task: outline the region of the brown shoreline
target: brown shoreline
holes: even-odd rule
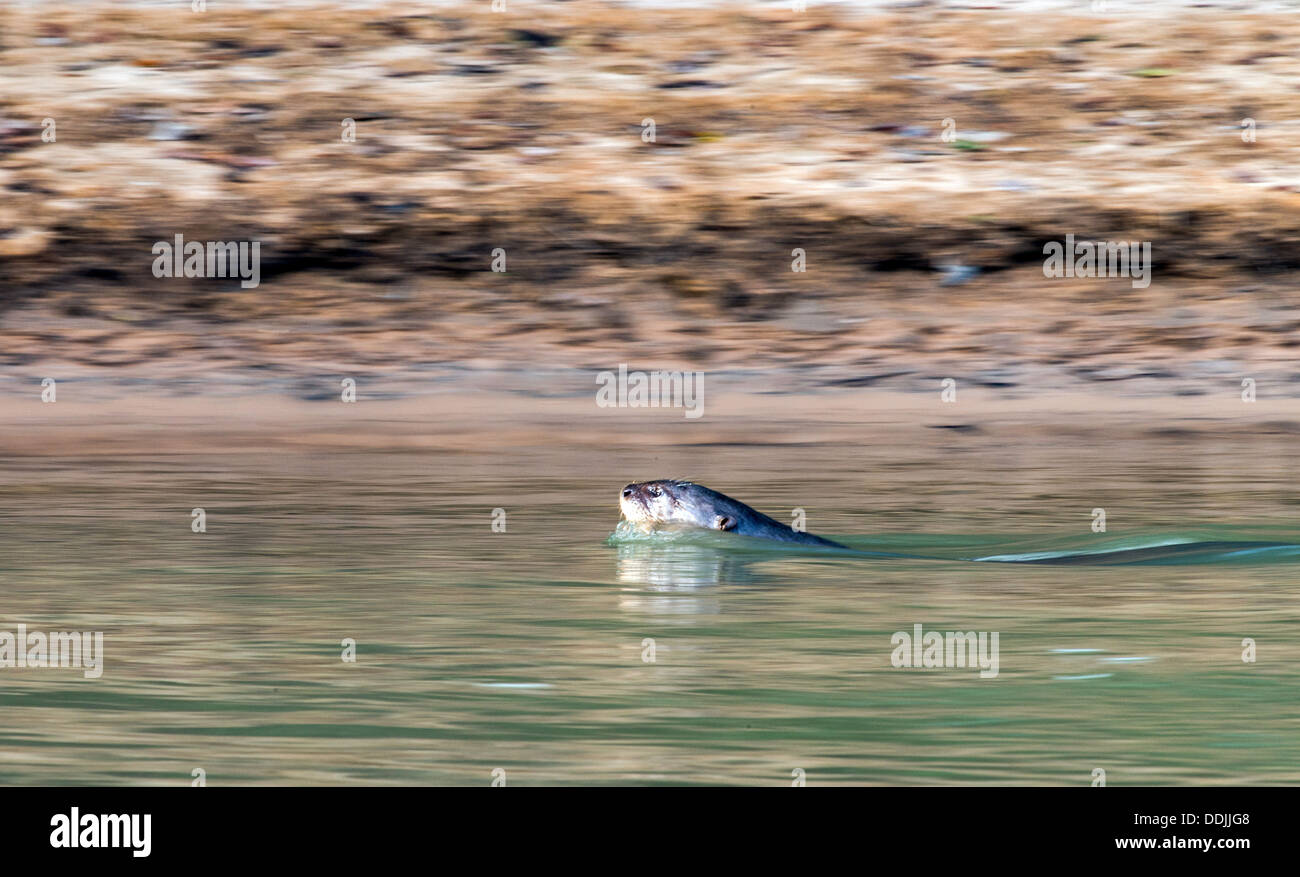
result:
[[[934,374],[1009,388],[1141,393],[1210,392],[1249,376],[1276,394],[1300,396],[1300,297],[1292,278],[1300,263],[1300,181],[1293,169],[1300,28],[1292,15],[1215,12],[1136,19],[898,10],[866,15],[558,7],[503,18],[483,9],[418,13],[398,4],[384,10],[212,10],[201,16],[161,14],[159,9],[63,7],[23,13],[0,6],[0,272],[0,365],[22,383],[53,374],[158,384],[214,372],[278,389],[338,372],[415,380],[427,364],[516,371],[538,362],[559,368],[660,367],[766,370],[774,389],[798,390],[858,380],[897,389],[927,389]],[[180,233],[192,240],[262,240],[262,285],[153,278],[151,244]],[[1071,233],[1081,240],[1151,240],[1156,267],[1150,288],[1136,290],[1127,279],[1046,280],[1041,246]],[[509,274],[488,271],[495,246],[508,250]],[[357,143],[339,141],[340,119],[357,119]],[[656,118],[657,143],[642,143],[640,120]],[[789,271],[794,247],[807,251],[808,272]],[[57,142],[40,141],[43,118],[58,121]],[[955,119],[958,143],[941,140],[942,119]],[[1239,122],[1257,122],[1256,142],[1243,142]],[[979,272],[943,286],[956,265]]]
[[[1250,405],[1231,395],[1158,399],[1077,393],[1014,399],[992,391],[960,389],[957,404],[942,403],[938,395],[853,389],[782,397],[759,392],[715,391],[706,394],[703,418],[686,419],[681,409],[601,409],[593,395],[547,399],[502,392],[451,392],[414,398],[367,400],[362,384],[357,402],[308,401],[271,395],[159,398],[142,393],[97,401],[80,399],[64,388],[55,404],[0,398],[0,456],[15,457],[277,452],[287,450],[360,450],[465,452],[560,445],[571,448],[788,445],[793,448],[810,444],[936,441],[999,445],[1074,437],[1100,446],[1135,440],[1194,442],[1211,439],[1224,448],[1261,442],[1293,443],[1300,434],[1300,399],[1262,399]]]

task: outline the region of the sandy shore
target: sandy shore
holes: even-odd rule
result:
[[[140,454],[264,453],[291,450],[403,450],[437,452],[536,447],[603,448],[611,446],[647,448],[768,445],[797,448],[813,444],[878,444],[1031,445],[1041,438],[1045,451],[1058,455],[1064,437],[1097,447],[1115,447],[1134,440],[1177,441],[1190,448],[1208,440],[1223,448],[1259,446],[1258,442],[1292,444],[1300,433],[1300,399],[1271,399],[1248,405],[1232,394],[1158,399],[1081,392],[1012,398],[993,390],[961,390],[956,404],[941,403],[939,395],[857,388],[782,396],[734,387],[709,393],[702,419],[685,419],[680,409],[600,409],[591,395],[544,398],[516,393],[476,391],[382,400],[366,399],[363,386],[359,402],[310,401],[276,396],[158,398],[143,393],[99,399],[79,397],[65,388],[56,404],[7,398],[0,402],[0,449],[6,457],[81,456]]]
[[[201,394],[207,381],[244,393],[308,394],[329,375],[354,375],[402,394],[430,392],[440,380],[550,368],[671,367],[762,374],[773,391],[859,385],[928,392],[942,375],[996,391],[1222,394],[1250,376],[1272,395],[1300,396],[1300,297],[1291,278],[1300,261],[1300,175],[1294,164],[1300,25],[1291,14],[1204,10],[1069,16],[918,6],[864,12],[830,9],[649,10],[566,3],[496,16],[483,3],[472,8],[230,9],[214,3],[205,14],[89,4],[0,7],[0,393],[28,397],[45,375]],[[154,278],[152,244],[179,234],[190,240],[260,240],[261,285],[249,290],[228,279]],[[1125,278],[1045,279],[1042,246],[1072,233],[1079,240],[1151,241],[1155,266],[1149,288]],[[508,273],[490,271],[493,249],[506,250]],[[790,271],[795,248],[805,251],[807,271]],[[356,142],[341,140],[343,119],[355,121]],[[42,140],[44,119],[56,120],[56,140]]]

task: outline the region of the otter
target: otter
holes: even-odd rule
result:
[[[620,508],[625,519],[646,532],[655,527],[694,527],[795,544],[843,550],[849,556],[931,561],[952,561],[1013,564],[1090,565],[1152,565],[1214,563],[1226,559],[1236,560],[1269,551],[1277,552],[1279,557],[1300,560],[1300,544],[1262,541],[1204,541],[1162,540],[1156,544],[1098,550],[1091,549],[1027,552],[1020,547],[1016,553],[968,557],[941,557],[857,549],[810,533],[797,531],[724,494],[689,481],[666,479],[631,483],[621,489]],[[669,563],[669,570],[675,573],[678,568]]]
[[[644,529],[659,525],[696,527],[773,540],[849,550],[847,546],[809,533],[797,531],[759,512],[745,504],[704,486],[681,480],[655,480],[628,484],[620,493],[620,510],[626,519]]]

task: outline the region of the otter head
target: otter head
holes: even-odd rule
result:
[[[665,480],[630,483],[622,489],[620,496],[620,508],[625,519],[646,529],[659,525],[685,525],[727,531],[735,529],[739,522],[735,517],[718,509],[710,496],[712,492],[686,481]]]

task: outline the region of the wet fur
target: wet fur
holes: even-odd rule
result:
[[[687,481],[666,479],[628,484],[620,493],[620,507],[624,517],[643,528],[684,526],[718,530],[746,536],[800,544],[839,548],[847,548],[840,544],[809,533],[797,531],[739,501],[704,486]]]

